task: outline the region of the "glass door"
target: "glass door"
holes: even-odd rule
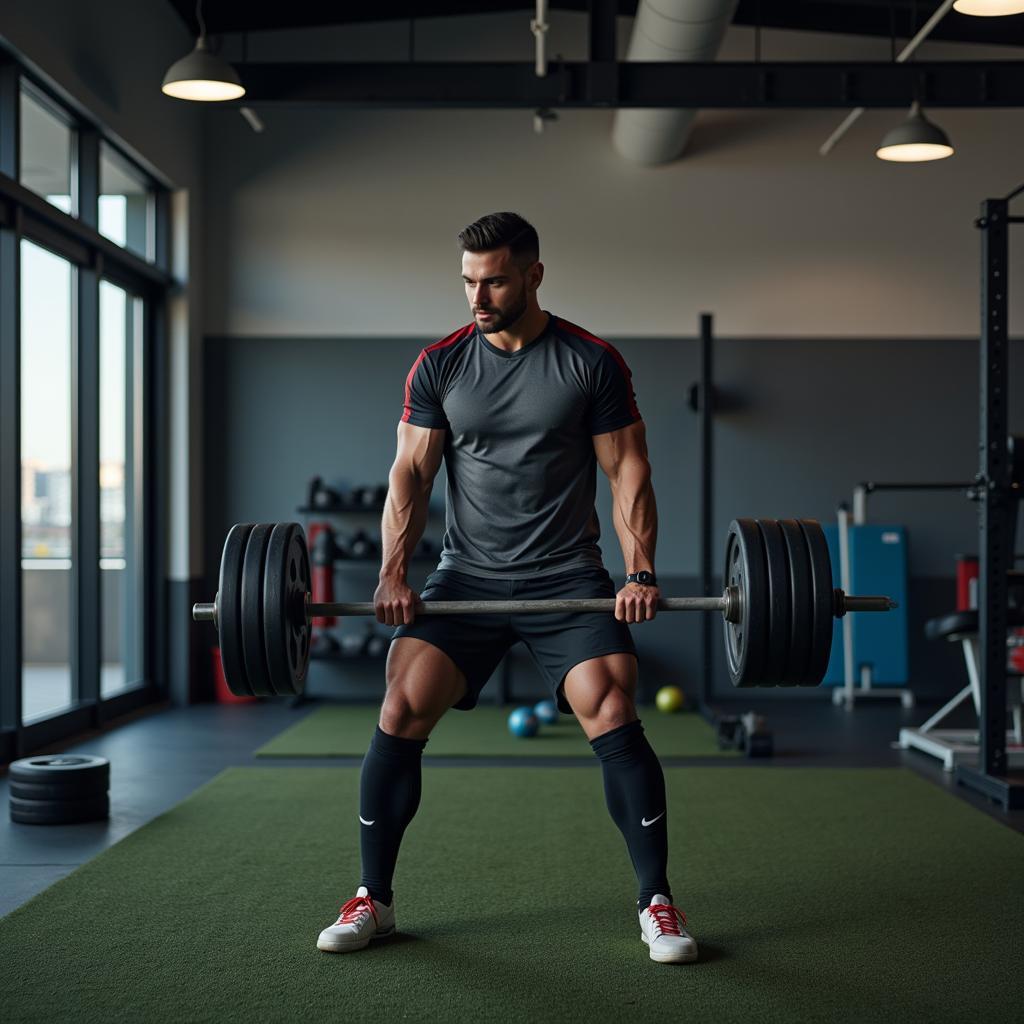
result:
[[[101,661],[100,694],[103,699],[145,683],[144,635],[144,592],[143,497],[144,493],[143,460],[144,301],[109,281],[101,281],[99,311],[99,424],[100,524]]]

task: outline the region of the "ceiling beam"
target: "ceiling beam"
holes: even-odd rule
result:
[[[272,31],[296,28],[503,13],[519,11],[529,19],[536,5],[528,0],[375,0],[371,3],[340,3],[336,0],[295,0],[286,4],[262,4],[244,0],[218,0],[204,5],[204,16],[209,34]],[[888,38],[894,29],[899,38],[908,38],[915,33],[914,15],[919,24],[932,13],[926,0],[874,0],[739,0],[733,23],[737,25]],[[1024,46],[1024,18],[982,18],[950,14],[933,31],[932,39],[1009,46]],[[198,31],[194,0],[168,0],[193,35]],[[551,0],[550,10],[591,11],[593,0]],[[600,0],[619,16],[634,17],[638,0]]]
[[[454,62],[450,63],[252,63],[235,65],[248,92],[243,101],[231,105],[269,103],[320,104],[369,108],[583,108],[591,107],[732,108],[897,108],[909,105],[916,92],[926,107],[1024,107],[1024,61],[890,63],[886,62],[706,63],[603,62],[551,64],[547,77],[536,77],[533,62],[499,63]]]

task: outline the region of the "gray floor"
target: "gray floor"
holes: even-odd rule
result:
[[[104,756],[111,760],[111,818],[108,822],[52,827],[12,824],[6,814],[0,815],[0,915],[6,914],[140,826],[169,809],[229,765],[268,764],[252,756],[255,749],[319,705],[310,702],[295,710],[282,701],[240,706],[211,705],[154,711],[60,749]],[[806,765],[860,766],[907,766],[1011,828],[1024,833],[1024,811],[1005,812],[972,793],[957,788],[932,758],[892,747],[900,726],[921,724],[934,710],[920,706],[907,712],[896,704],[864,705],[849,714],[824,700],[787,705],[749,700],[726,710],[761,710],[774,732],[776,756],[755,763],[783,767]],[[741,760],[665,758],[665,765],[702,763],[729,770],[752,762]],[[323,760],[274,758],[272,765],[323,764],[358,766],[360,758]],[[531,759],[531,764],[567,764],[596,771],[596,762]],[[435,765],[467,765],[467,759],[426,758]],[[0,778],[0,806],[7,806],[7,776]],[[487,764],[522,764],[514,759],[490,759]],[[951,725],[970,726],[968,713]]]

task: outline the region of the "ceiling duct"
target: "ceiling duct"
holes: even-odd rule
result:
[[[665,62],[709,62],[715,60],[726,32],[733,18],[738,0],[640,0],[626,59],[630,61]],[[677,158],[686,146],[697,111],[693,109],[640,109],[621,109],[616,114],[612,133],[614,146],[623,157],[640,164],[661,164]]]

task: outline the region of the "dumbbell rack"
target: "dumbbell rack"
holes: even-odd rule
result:
[[[303,526],[308,534],[310,522],[322,518],[343,518],[349,516],[376,516],[378,521],[384,510],[382,504],[366,505],[359,502],[344,502],[346,503],[321,506],[301,505],[296,510],[303,519]],[[311,654],[311,660],[348,662],[385,661],[387,655],[370,655],[364,652],[354,654],[337,651],[319,651]],[[339,568],[351,567],[358,570],[379,565],[379,558],[375,557],[355,558],[351,557],[340,557],[333,560],[332,571],[337,572]],[[412,564],[424,564],[436,562],[434,557],[415,556],[410,560]]]
[[[295,510],[302,518],[303,528],[308,531],[310,522],[320,517],[340,518],[352,515],[373,515],[379,517],[384,513],[383,505],[366,505],[354,502],[322,506],[301,505]],[[352,654],[338,651],[315,651],[310,654],[310,661],[353,663],[384,663],[387,655],[372,655],[364,653]],[[499,677],[498,703],[508,703],[510,690],[510,664],[507,656],[502,663],[502,670]],[[334,560],[333,569],[348,567],[363,569],[372,566],[379,566],[379,558],[339,558]],[[409,564],[422,565],[436,565],[438,555],[426,556],[413,556]],[[301,695],[293,700],[295,705],[301,703],[305,698]],[[428,509],[428,517],[436,517],[438,513],[432,509]]]

